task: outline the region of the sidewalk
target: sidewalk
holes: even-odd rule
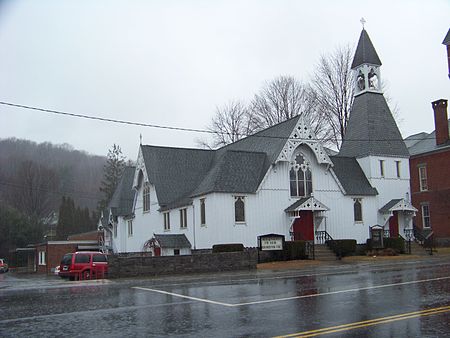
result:
[[[450,263],[450,248],[437,248],[435,253],[433,250],[433,255],[410,255],[404,254],[396,256],[351,256],[345,257],[340,260],[332,261],[306,260],[281,261],[265,263],[261,263],[257,265],[257,270],[293,270],[319,266],[334,265],[366,263],[374,263],[404,261],[415,261],[428,260],[433,258],[443,258],[448,257]]]

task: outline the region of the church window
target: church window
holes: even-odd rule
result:
[[[380,172],[380,176],[383,177],[385,176],[384,165],[384,160],[379,160]]]
[[[244,223],[245,221],[245,207],[244,196],[236,196],[235,199],[235,222],[238,223]]]
[[[149,212],[150,210],[150,185],[147,183],[144,184],[143,193],[143,212]]]
[[[400,165],[401,161],[395,161],[396,165],[396,170],[397,178],[400,178],[401,176]]]
[[[292,197],[307,197],[311,196],[312,192],[312,175],[309,162],[305,160],[302,154],[298,154],[293,162],[291,162],[290,177],[290,193]]]
[[[187,228],[187,209],[185,208],[181,209],[180,210],[180,228],[184,229]]]
[[[361,199],[355,198],[354,201],[354,221],[357,222],[361,222],[363,221],[362,216],[362,208]]]
[[[163,213],[164,219],[164,229],[165,231],[169,231],[170,229],[170,214],[169,212],[165,212]]]
[[[206,225],[206,215],[205,202],[205,198],[201,198],[203,199],[200,199],[200,217],[201,225]]]

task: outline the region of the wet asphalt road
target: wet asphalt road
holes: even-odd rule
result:
[[[48,337],[57,336],[82,337],[89,336],[128,337],[171,336],[194,337],[261,337],[298,334],[309,330],[309,336],[342,337],[450,337],[450,259],[446,257],[388,263],[335,264],[293,271],[261,271],[160,278],[70,282],[61,280],[55,276],[46,277],[17,275],[10,273],[0,275],[0,337]]]

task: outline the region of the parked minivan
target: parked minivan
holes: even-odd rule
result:
[[[104,278],[108,271],[108,267],[107,256],[100,252],[82,252],[68,253],[64,255],[61,261],[60,266],[59,276],[63,278],[68,278],[71,280],[82,280]]]

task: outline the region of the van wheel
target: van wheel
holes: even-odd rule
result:
[[[89,270],[85,270],[87,271],[84,271],[83,276],[83,280],[89,280],[91,278],[91,274]]]

